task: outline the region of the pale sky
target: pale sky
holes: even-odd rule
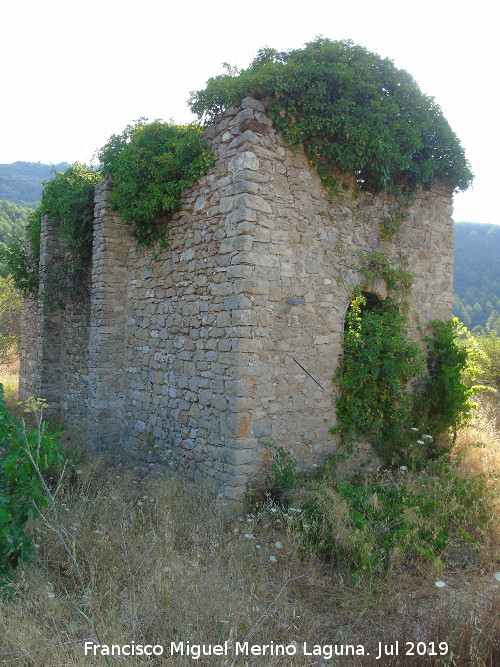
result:
[[[0,111],[0,164],[18,161],[62,162],[90,162],[96,149],[105,144],[111,134],[121,132],[126,125],[141,117],[189,122],[194,119],[186,105],[190,91],[203,88],[207,79],[223,72],[223,61],[242,68],[248,65],[260,47],[269,46],[280,50],[299,48],[319,35],[335,40],[348,39],[394,61],[397,67],[408,70],[425,93],[435,97],[462,144],[476,177],[472,189],[455,197],[455,221],[498,223],[496,154],[499,148],[497,98],[498,71],[496,2],[488,1],[437,0],[408,3],[401,0],[325,0],[249,2],[202,1],[176,2],[153,0],[4,0],[0,9],[0,65],[2,100]]]

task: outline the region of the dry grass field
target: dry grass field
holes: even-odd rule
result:
[[[342,565],[324,561],[305,547],[301,532],[294,529],[299,508],[284,508],[269,502],[235,512],[211,492],[146,466],[111,466],[97,459],[76,462],[67,471],[61,492],[34,525],[38,557],[32,565],[19,567],[12,582],[15,598],[0,603],[0,664],[33,667],[99,665],[297,665],[468,665],[493,667],[500,664],[498,526],[498,491],[500,467],[500,444],[489,420],[483,416],[462,432],[451,462],[453,469],[472,478],[486,477],[485,498],[491,515],[474,543],[450,539],[439,564],[416,556],[404,556],[391,563],[383,575],[368,570],[356,578]],[[84,656],[84,641],[104,645],[149,644],[164,647],[164,656],[105,657],[98,652]],[[226,643],[227,655],[195,656],[198,645],[213,646]],[[15,406],[15,371],[3,378],[9,404]],[[266,655],[236,655],[237,642],[265,651]],[[406,484],[422,486],[422,477],[408,470]],[[184,642],[184,654],[170,655],[171,642]],[[358,655],[335,655],[334,644],[338,653],[357,649]],[[441,642],[446,642],[449,650],[441,657]],[[289,655],[280,655],[280,645],[286,646]],[[188,641],[193,651],[186,656]]]

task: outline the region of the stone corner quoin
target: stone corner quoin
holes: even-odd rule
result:
[[[169,246],[153,261],[149,252],[138,250],[125,232],[117,213],[107,207],[111,184],[101,183],[96,192],[93,259],[80,298],[61,311],[43,312],[37,301],[25,300],[21,352],[21,397],[35,394],[47,398],[62,423],[92,449],[116,457],[134,457],[168,463],[191,479],[215,485],[230,499],[241,500],[247,483],[262,475],[269,452],[263,442],[284,447],[298,458],[300,469],[319,463],[338,446],[338,437],[328,431],[336,425],[332,379],[342,353],[344,317],[355,287],[363,282],[359,252],[382,252],[394,261],[407,254],[414,280],[409,299],[411,325],[424,327],[431,319],[451,317],[453,259],[452,194],[445,186],[419,192],[399,233],[390,241],[381,240],[380,223],[389,206],[382,196],[366,195],[357,199],[348,192],[330,199],[304,153],[292,151],[276,133],[262,103],[246,97],[239,108],[229,108],[205,133],[219,159],[210,172],[183,194],[183,207],[169,223]],[[49,266],[58,250],[55,232],[48,217],[43,218],[41,264]]]

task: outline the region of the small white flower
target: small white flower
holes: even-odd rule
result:
[[[495,574],[494,572],[494,578],[498,581],[500,581],[500,572],[496,572]]]
[[[271,507],[270,510],[272,513],[276,513],[277,512],[277,508],[273,507]]]
[[[276,541],[275,543],[275,547],[278,549],[281,549],[283,546],[281,542],[280,541]]]
[[[81,475],[79,474],[83,474],[84,471],[82,469],[78,469],[74,472],[76,472],[76,474]]]
[[[33,545],[35,549],[39,549],[41,546],[40,544],[36,543]]]
[[[244,534],[244,536],[246,539],[254,539],[254,537],[251,533],[248,533]]]
[[[100,534],[102,532],[98,529],[94,529],[96,530],[92,531],[96,534]]]
[[[270,556],[269,561],[273,563],[276,563],[277,561],[276,557],[274,556]]]
[[[423,444],[421,445],[425,444],[423,440],[419,440],[415,441],[419,444]]]
[[[411,430],[414,431],[418,431],[419,429],[415,427],[411,427]]]
[[[446,583],[443,581],[439,580],[435,582],[435,586],[439,588],[441,588],[446,587]]]
[[[256,544],[255,543],[255,548],[258,549],[262,548],[261,547],[260,545]]]
[[[171,572],[171,568],[167,566],[166,565],[163,569],[164,574],[165,573],[167,573]]]
[[[55,596],[56,595],[52,592],[48,592],[47,594],[49,598],[54,598]]]
[[[142,501],[137,501],[137,505],[139,506],[143,506],[143,505]]]
[[[432,438],[434,437],[428,434],[422,434],[422,437],[430,439],[434,439]]]
[[[407,466],[402,465],[399,469],[402,471],[407,471]]]

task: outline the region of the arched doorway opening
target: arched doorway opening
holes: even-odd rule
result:
[[[351,299],[344,318],[344,336],[343,355],[336,378],[341,394],[336,400],[337,412],[344,441],[353,444],[357,439],[370,442],[381,456],[389,461],[398,457],[405,445],[411,410],[411,398],[408,391],[408,382],[422,371],[421,352],[419,346],[408,338],[406,317],[401,304],[390,298],[382,298],[375,292],[356,290]]]
[[[354,307],[358,311],[360,316],[367,311],[373,311],[381,309],[383,306],[384,300],[374,292],[362,291],[359,294],[352,298],[347,308],[344,318],[344,335],[350,326],[349,323],[350,318],[348,316]]]

